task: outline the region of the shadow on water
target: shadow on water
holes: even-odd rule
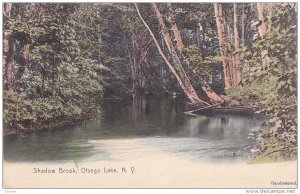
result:
[[[37,133],[18,135],[4,136],[4,160],[15,162],[29,161],[31,162],[46,161],[50,162],[65,161],[117,160],[143,157],[150,153],[146,150],[151,149],[170,153],[193,160],[218,160],[228,153],[237,152],[241,146],[250,144],[247,137],[250,130],[258,127],[260,122],[252,118],[240,116],[220,115],[192,117],[184,114],[185,108],[185,102],[179,98],[148,98],[136,97],[132,100],[120,101],[105,101],[102,106],[102,114],[100,118],[87,121],[75,126],[67,127],[56,130],[49,130]]]

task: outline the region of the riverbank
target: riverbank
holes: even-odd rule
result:
[[[61,129],[59,128],[75,125],[81,122],[97,117],[97,112],[93,112],[95,113],[88,113],[80,115],[75,115],[72,117],[67,118],[59,120],[58,119],[42,123],[37,123],[33,126],[27,128],[23,128],[21,129],[15,128],[14,130],[10,129],[11,130],[3,130],[3,135],[10,135],[19,134],[30,133],[39,132],[45,130],[52,129],[50,130]]]
[[[30,163],[12,163],[3,161],[3,187],[7,189],[10,188],[298,188],[294,184],[297,180],[297,161],[277,163],[270,163],[250,165],[243,163],[197,163],[181,159],[168,154],[162,153],[139,159],[122,161],[102,161],[74,164],[76,163],[50,163],[46,162]],[[41,171],[47,169],[49,173],[42,173]],[[116,173],[109,169],[117,169]],[[72,173],[65,173],[68,169]],[[127,171],[122,173],[122,168]],[[56,173],[50,173],[52,169]]]
[[[34,132],[43,130],[44,129],[55,129],[66,126],[72,125],[91,118],[96,116],[101,111],[99,107],[100,105],[100,100],[94,99],[74,99],[67,102],[61,97],[57,96],[47,97],[43,97],[35,99],[28,98],[23,95],[17,93],[13,91],[7,91],[4,93],[3,104],[4,109],[3,114],[3,133],[4,135]]]

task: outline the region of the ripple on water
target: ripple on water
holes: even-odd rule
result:
[[[238,152],[235,141],[209,141],[205,139],[193,138],[177,138],[155,137],[150,137],[148,138],[122,139],[109,139],[93,140],[89,140],[88,143],[92,145],[94,151],[94,155],[92,160],[98,160],[102,158],[102,153],[105,153],[109,155],[111,160],[130,160],[139,159],[147,157],[151,157],[151,155],[160,154],[166,154],[187,159],[187,160],[200,161],[208,161],[206,162],[217,160],[221,161],[228,160],[242,160],[238,156],[232,154]]]

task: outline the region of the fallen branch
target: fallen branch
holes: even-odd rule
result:
[[[221,105],[221,103],[217,103],[219,104],[215,104],[205,107],[204,107],[197,109],[189,111],[183,112],[186,114],[190,114],[194,112],[207,109]]]

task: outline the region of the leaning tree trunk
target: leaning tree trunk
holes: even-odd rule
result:
[[[162,31],[162,34],[168,49],[172,57],[173,61],[175,64],[175,69],[180,77],[185,87],[189,94],[194,100],[194,101],[196,101],[191,103],[195,103],[199,102],[200,98],[199,98],[190,81],[185,71],[181,62],[180,58],[177,53],[176,50],[175,46],[173,44],[171,36],[163,19],[163,17],[160,12],[156,4],[155,3],[151,3],[152,7],[155,13],[160,26]],[[181,37],[179,34],[181,43],[177,46],[181,48],[182,50],[183,48],[183,44],[181,38]],[[177,26],[176,29],[177,30],[178,30]]]
[[[166,45],[172,57],[172,59],[175,64],[175,65],[180,66],[177,64],[180,64],[180,59],[172,42],[172,39],[169,32],[169,28],[166,25],[164,21],[163,17],[158,8],[156,4],[155,3],[151,3],[153,10],[159,23],[159,25],[161,29],[162,35]]]
[[[222,8],[221,4],[217,3],[214,3],[214,8],[216,20],[218,35],[220,50],[221,58],[223,65],[224,77],[225,85],[225,89],[228,89],[232,87],[232,76],[231,69],[230,71],[232,65],[231,61],[231,57],[228,47],[226,39],[226,34],[225,25],[226,27],[225,19],[222,12]]]
[[[171,25],[171,30],[173,31],[175,39],[176,39],[176,44],[179,51],[182,52],[182,50],[184,47],[183,41],[179,30],[176,23],[173,9],[171,3],[167,3],[168,15],[167,20],[168,18],[168,20]]]
[[[173,9],[171,3],[167,3],[168,12],[168,16],[167,18],[169,22],[171,25],[175,40],[177,44],[177,48],[182,56],[183,59],[187,60],[187,57],[183,55],[182,51],[184,47],[184,46],[180,32],[177,26],[175,18]],[[197,75],[200,83],[203,90],[211,101],[214,102],[218,102],[222,101],[221,97],[214,92],[213,90],[205,80],[204,80],[202,75],[201,72],[193,70]]]
[[[137,11],[138,15],[150,34],[160,54],[175,77],[179,85],[183,91],[186,95],[190,102],[195,105],[202,103],[208,105],[209,105],[208,103],[202,100],[198,97],[196,93],[191,93],[191,91],[187,88],[179,74],[180,73],[177,73],[175,65],[173,63],[169,62],[167,58],[163,52],[159,44],[150,28],[141,15],[138,7],[136,3],[134,4]],[[157,8],[155,4],[151,5],[155,8]],[[172,46],[171,45],[167,45],[168,49]],[[167,30],[163,28],[162,31],[163,31]],[[177,64],[177,66],[181,65],[182,64]],[[190,85],[192,89],[193,89],[191,85]],[[186,77],[187,79],[189,78],[187,77]],[[169,44],[169,41],[168,42]]]

